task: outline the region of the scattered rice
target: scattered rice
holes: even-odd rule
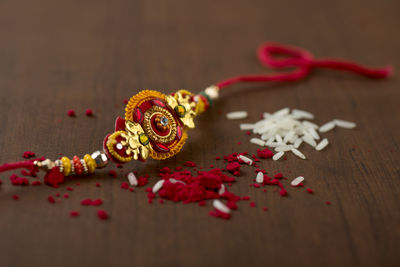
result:
[[[253,160],[252,160],[249,158],[242,155],[239,155],[238,158],[239,159],[246,163],[246,164],[251,165],[253,164]]]
[[[331,130],[335,127],[335,125],[334,121],[329,121],[331,122],[328,122],[323,125],[319,128],[319,132],[323,133],[327,132]]]
[[[299,148],[303,141],[303,139],[299,138],[298,137],[294,143],[294,148],[297,148],[295,149]]]
[[[319,151],[325,148],[329,143],[327,138],[325,138],[316,146],[316,150]]]
[[[356,127],[356,123],[348,121],[338,119],[334,119],[334,122],[336,126],[343,128],[351,129]]]
[[[278,160],[287,151],[291,151],[297,156],[303,159],[307,157],[298,149],[301,145],[304,142],[316,149],[317,151],[324,149],[329,143],[327,139],[320,137],[320,133],[325,133],[335,128],[335,126],[351,129],[357,125],[353,122],[337,119],[328,122],[321,126],[321,127],[309,120],[314,119],[314,114],[303,110],[295,109],[291,111],[287,107],[272,113],[264,112],[262,117],[262,119],[252,124],[250,123],[246,123],[240,124],[240,129],[245,130],[252,130],[254,134],[260,135],[260,138],[251,138],[249,142],[261,146],[267,146],[275,149],[276,153],[273,157],[274,160]],[[235,119],[242,116],[247,115],[247,112],[243,111],[228,113],[227,115]],[[323,140],[317,144],[317,141],[321,139]]]
[[[310,119],[310,120],[314,119],[314,114],[311,113],[306,111],[297,109],[293,109],[292,112],[293,117],[296,119]]]
[[[261,146],[265,146],[265,142],[262,140],[258,138],[251,138],[250,141],[251,143]]]
[[[306,159],[305,155],[298,150],[294,148],[291,149],[291,150],[293,154],[294,154],[300,158],[302,159]]]
[[[166,180],[160,180],[153,186],[152,191],[154,193],[156,193],[162,188],[165,181]]]
[[[302,176],[300,176],[296,178],[291,182],[291,186],[297,186],[304,181],[304,177]]]
[[[316,146],[316,143],[314,139],[309,135],[304,135],[303,137],[303,141],[310,145],[314,147]]]
[[[240,124],[240,129],[243,130],[253,130],[254,128],[254,124],[244,123],[242,124]]]
[[[127,177],[129,181],[129,182],[132,186],[136,186],[138,185],[138,181],[134,173],[132,172],[130,172]]]
[[[263,184],[264,178],[264,174],[262,172],[258,172],[256,178],[256,182],[261,184],[262,182]]]
[[[217,199],[216,198],[213,202],[213,204],[214,208],[224,213],[230,214],[230,210],[224,203]]]
[[[234,111],[236,112],[231,112],[226,114],[227,119],[233,120],[238,119],[242,119],[247,118],[248,114],[247,111]]]
[[[275,150],[275,151],[279,152],[283,151],[284,152],[289,151],[294,147],[290,145],[280,145],[276,147]]]
[[[276,161],[277,160],[281,158],[284,154],[284,152],[282,151],[277,153],[273,156],[273,158],[272,159]]]

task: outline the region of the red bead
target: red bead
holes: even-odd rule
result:
[[[80,161],[79,157],[75,156],[73,157],[74,171],[77,175],[81,175],[83,172],[83,167],[81,162]]]

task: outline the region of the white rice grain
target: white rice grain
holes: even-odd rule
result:
[[[335,123],[334,121],[330,121],[326,123],[319,128],[319,132],[323,133],[327,132],[331,130],[335,127]]]
[[[313,138],[314,139],[319,140],[320,138],[320,137],[317,132],[314,128],[309,128],[309,132]]]
[[[306,111],[297,109],[293,109],[292,112],[293,117],[296,119],[310,119],[310,120],[314,119],[314,114],[311,113]]]
[[[352,122],[339,119],[334,119],[334,122],[336,126],[343,128],[351,129],[356,127],[356,123]]]
[[[129,181],[129,182],[132,186],[136,186],[138,185],[138,181],[134,173],[132,172],[130,172],[127,177]]]
[[[294,147],[291,145],[280,145],[279,147],[278,145],[275,149],[275,151],[279,152],[283,151],[284,152],[289,151]]]
[[[156,193],[162,188],[165,181],[163,178],[162,180],[160,180],[153,186],[152,191],[154,193]]]
[[[294,148],[297,148],[295,149],[299,148],[303,141],[303,139],[301,138],[299,138],[295,140],[294,144]]]
[[[213,202],[213,204],[214,208],[224,213],[230,214],[230,210],[224,203],[217,199],[216,198]]]
[[[256,178],[256,182],[261,184],[262,182],[263,184],[264,178],[264,174],[262,172],[258,172]]]
[[[305,155],[298,150],[294,148],[291,149],[291,150],[293,154],[294,154],[300,158],[302,159],[306,159]]]
[[[314,139],[308,135],[304,135],[303,137],[303,141],[310,145],[314,147],[316,146],[316,143]]]
[[[261,146],[264,146],[265,144],[266,143],[262,140],[258,138],[251,138],[250,140],[250,144],[251,143]]]
[[[240,129],[243,130],[253,130],[255,126],[254,124],[244,123],[242,124],[240,124]]]
[[[237,158],[241,160],[246,163],[246,164],[251,165],[253,164],[253,160],[252,160],[249,158],[245,156],[241,155],[240,154]]]
[[[318,151],[319,151],[325,148],[329,143],[327,138],[325,138],[314,148]]]
[[[302,176],[300,176],[296,178],[291,182],[291,186],[295,186],[295,187],[297,186],[304,181],[304,177]]]
[[[273,156],[273,158],[272,159],[276,161],[277,160],[281,158],[284,154],[284,152],[282,151],[277,153]]]
[[[289,114],[290,110],[287,106],[286,108],[284,108],[273,113],[272,116],[277,117],[281,117],[285,115]]]
[[[248,114],[247,111],[236,111],[232,112],[226,114],[227,119],[234,120],[238,119],[242,119],[247,118]]]

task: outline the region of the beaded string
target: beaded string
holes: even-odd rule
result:
[[[180,151],[187,137],[186,131],[190,128],[194,128],[193,118],[207,110],[219,96],[219,91],[224,88],[240,82],[292,82],[300,80],[308,76],[314,68],[322,68],[347,71],[371,78],[385,78],[391,75],[393,71],[391,65],[384,68],[371,68],[349,61],[334,59],[315,59],[309,51],[298,47],[276,43],[266,42],[259,47],[257,54],[260,61],[263,65],[277,69],[295,67],[293,71],[268,74],[236,76],[216,83],[197,94],[193,94],[186,90],[180,90],[168,96],[155,91],[145,90],[132,97],[126,107],[125,119],[118,117],[115,126],[115,132],[106,136],[103,146],[103,151],[96,151],[91,154],[85,154],[82,160],[77,156],[73,156],[72,160],[65,156],[54,161],[43,158],[0,165],[0,172],[23,168],[35,173],[40,169],[46,172],[44,182],[55,187],[64,181],[64,176],[78,176],[95,173],[95,169],[105,167],[110,160],[119,163],[125,163],[133,159],[138,160],[144,160],[149,156],[155,159],[160,160],[173,156]],[[282,59],[278,59],[275,55],[287,56]]]

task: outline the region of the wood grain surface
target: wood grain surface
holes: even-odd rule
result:
[[[162,162],[130,163],[118,171],[113,165],[91,177],[69,180],[58,189],[45,186],[11,186],[8,177],[12,172],[1,174],[0,199],[0,266],[344,266],[400,266],[400,182],[399,153],[400,85],[397,70],[391,79],[377,81],[338,72],[317,70],[306,80],[291,84],[242,84],[226,89],[215,106],[197,120],[197,124],[182,152],[173,158]],[[400,69],[400,2],[388,0],[288,1],[192,1],[116,0],[112,1],[2,0],[0,6],[0,162],[20,160],[24,151],[31,150],[42,156],[57,158],[60,152],[71,157],[100,149],[105,135],[113,130],[114,119],[124,113],[123,101],[146,87],[168,93],[184,88],[197,92],[219,80],[238,74],[267,72],[256,59],[255,50],[262,41],[271,40],[302,46],[313,52],[316,57],[326,56],[346,58],[376,67],[391,63],[396,70]],[[257,147],[248,143],[249,137],[239,129],[239,122],[226,120],[224,114],[236,110],[248,110],[249,117],[246,122],[255,122],[263,112],[287,107],[307,110],[316,114],[316,123],[321,124],[333,118],[341,118],[357,122],[355,130],[337,129],[324,135],[332,142],[324,152],[317,152],[305,146],[302,150],[309,158],[304,161],[289,155],[286,161],[263,160],[260,165],[271,173],[281,171],[290,179],[300,175],[306,177],[306,186],[316,191],[312,196],[304,188],[288,188],[289,195],[283,198],[269,187],[267,193],[249,186],[254,176],[253,168],[243,166],[243,174],[229,190],[240,195],[249,195],[256,205],[253,209],[244,201],[239,203],[239,209],[228,222],[210,217],[211,203],[204,207],[169,202],[148,204],[144,187],[132,193],[119,188],[127,172],[133,170],[150,175],[150,186],[156,182],[159,168],[181,166],[188,159],[206,168],[211,164],[225,166],[214,158],[234,152],[255,152]],[[96,215],[96,207],[82,207],[79,202],[85,198],[102,198],[111,219],[101,222]],[[74,187],[69,198],[55,204],[48,203],[47,196],[67,193],[66,186]],[[120,176],[115,179],[106,174],[110,168],[117,170]],[[70,210],[80,210],[80,218],[69,218]],[[91,118],[84,115],[86,108],[94,109],[95,116]],[[65,116],[68,109],[77,111],[76,119]],[[17,202],[11,198],[14,194],[21,196]]]

